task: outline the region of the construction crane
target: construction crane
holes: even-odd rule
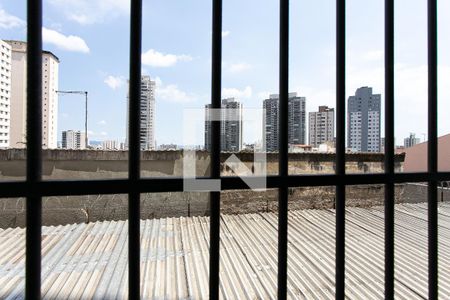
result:
[[[56,91],[56,93],[61,94],[78,94],[85,95],[85,147],[88,148],[88,92],[86,91]]]

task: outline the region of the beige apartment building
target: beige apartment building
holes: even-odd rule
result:
[[[11,105],[10,110],[11,114],[10,121],[10,148],[26,148],[26,82],[27,72],[26,68],[27,62],[27,57],[26,50],[27,46],[26,42],[18,41],[6,41],[12,48],[11,73]],[[58,84],[59,60],[53,53],[43,50],[42,63],[42,147],[52,149],[57,147],[57,124],[58,102],[58,94],[57,96]]]
[[[1,40],[0,41],[0,149],[4,148],[8,148],[10,143],[10,113],[11,91],[11,46],[7,43]]]
[[[309,144],[313,147],[317,148],[320,145],[325,143],[334,141],[334,109],[326,106],[319,106],[319,110],[316,112],[309,112]]]

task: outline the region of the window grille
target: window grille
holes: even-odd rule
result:
[[[374,184],[385,184],[385,297],[393,300],[394,290],[394,184],[408,182],[428,182],[428,266],[429,299],[437,299],[438,275],[437,182],[450,180],[450,172],[438,172],[437,165],[437,0],[428,0],[428,155],[428,171],[419,173],[394,173],[394,0],[385,0],[385,149],[384,174],[345,174],[345,0],[336,0],[336,173],[326,175],[288,175],[288,125],[289,37],[289,0],[280,0],[279,81],[280,116],[279,121],[279,175],[267,177],[267,187],[279,189],[278,234],[278,299],[286,299],[287,288],[288,192],[289,187],[316,186],[336,186],[336,299],[345,299],[345,189],[347,185]],[[130,37],[129,175],[128,179],[84,180],[73,181],[65,180],[42,180],[42,67],[42,0],[28,0],[27,13],[27,104],[27,174],[25,182],[0,182],[0,197],[26,197],[26,299],[40,299],[42,197],[96,194],[116,194],[125,193],[129,195],[129,299],[138,299],[140,294],[140,193],[150,193],[183,191],[183,178],[140,178],[139,116],[140,96],[142,24],[142,0],[131,0]],[[213,0],[212,17],[212,108],[221,108],[222,13],[222,0]],[[219,287],[220,192],[211,192],[210,253],[210,271],[209,286],[211,299],[219,299]],[[220,121],[212,121],[211,178],[220,179]],[[249,188],[240,177],[221,177],[223,190]]]

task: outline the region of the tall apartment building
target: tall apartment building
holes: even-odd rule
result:
[[[420,138],[416,138],[414,133],[410,133],[409,137],[405,138],[404,141],[404,148],[408,148],[420,143]]]
[[[309,112],[309,143],[312,147],[316,147],[327,142],[334,142],[334,108],[330,108],[327,106],[319,106],[318,112]]]
[[[62,131],[62,148],[65,149],[86,149],[85,137],[85,133],[78,130],[79,131],[70,130],[66,130],[68,131]]]
[[[221,151],[238,152],[242,150],[243,137],[242,139],[243,132],[242,127],[243,126],[242,119],[242,104],[234,98],[222,99],[221,106],[222,110],[221,111]],[[211,148],[211,123],[209,119],[211,104],[205,105],[205,149],[210,150]]]
[[[356,152],[380,152],[381,150],[380,128],[381,118],[381,94],[372,94],[372,88],[368,87],[362,87],[357,89],[355,95],[348,98],[347,135],[347,147]]]
[[[305,118],[306,114],[305,109],[306,98],[297,96],[297,93],[289,93],[288,104],[288,142],[290,145],[299,144],[306,144],[306,131]],[[278,140],[279,132],[278,128],[279,122],[279,94],[271,94],[269,98],[264,100],[263,107],[265,110],[265,114],[263,117],[263,140],[266,151],[278,151]]]
[[[0,148],[8,148],[10,145],[10,117],[11,95],[11,65],[12,55],[11,46],[7,43],[1,40],[0,41]]]
[[[27,46],[26,42],[18,41],[5,41],[12,46],[11,79],[11,131],[10,147],[17,148],[24,148],[26,145],[26,100],[27,72],[26,68],[27,64]],[[57,147],[57,125],[58,97],[57,93],[58,87],[59,59],[52,53],[47,51],[43,51],[42,56],[42,144],[43,148],[48,148],[52,149]]]
[[[155,81],[151,80],[150,76],[144,75],[141,77],[140,118],[141,125],[140,132],[140,144],[141,150],[155,150],[155,85],[156,87]],[[128,135],[129,117],[127,112],[127,118],[126,143],[128,146]],[[129,94],[127,97],[127,109],[129,106]]]

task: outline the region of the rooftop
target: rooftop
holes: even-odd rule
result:
[[[108,298],[127,298],[127,221],[67,225],[55,227],[43,227],[42,246],[42,298]],[[209,217],[204,217],[141,220],[141,286],[144,299],[208,299],[208,263]],[[277,215],[272,213],[221,216],[221,296],[226,299],[263,299],[276,298],[277,242]],[[334,299],[334,249],[335,215],[333,210],[303,210],[290,212],[289,219],[288,295],[293,298],[320,299]],[[350,299],[384,299],[383,267],[384,227],[382,206],[368,209],[348,208],[346,226],[346,296]],[[396,204],[395,241],[395,299],[427,299],[427,205],[423,204]],[[23,298],[24,282],[24,248],[25,230],[21,228],[0,229],[0,299]],[[439,203],[439,231],[440,235],[439,256],[439,297],[447,300],[450,296],[450,203]]]

